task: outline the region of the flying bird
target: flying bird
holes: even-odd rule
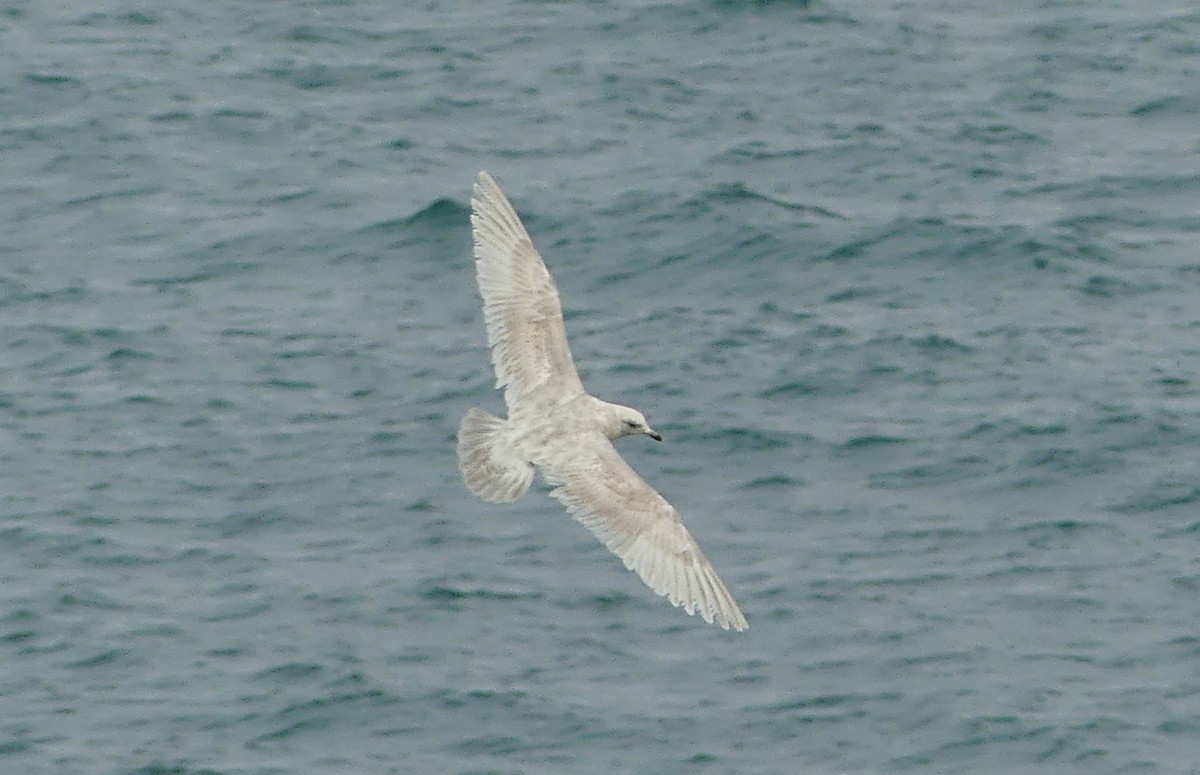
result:
[[[745,630],[748,625],[734,599],[683,524],[679,512],[632,469],[611,444],[618,437],[638,434],[662,441],[638,410],[592,397],[584,390],[569,349],[557,286],[512,205],[488,172],[480,172],[473,189],[471,221],[476,272],[497,388],[503,388],[508,418],[497,418],[475,407],[468,410],[458,429],[457,451],[460,471],[469,490],[486,501],[509,502],[521,498],[530,487],[536,469],[552,488],[551,494],[652,589],[677,606],[725,629]]]

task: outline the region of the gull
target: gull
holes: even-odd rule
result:
[[[662,440],[638,410],[598,399],[585,391],[570,353],[557,286],[512,205],[491,176],[483,170],[473,188],[471,224],[476,271],[497,389],[503,388],[508,417],[503,419],[473,407],[463,417],[456,437],[459,468],[469,491],[489,502],[512,502],[526,494],[537,470],[566,509],[654,591],[679,607],[725,629],[745,630],[748,624],[733,598],[684,525],[679,512],[632,469],[611,443],[621,436],[639,434]]]

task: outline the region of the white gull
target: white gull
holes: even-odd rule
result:
[[[662,441],[638,410],[599,400],[585,392],[569,350],[558,291],[549,272],[511,204],[488,172],[480,172],[471,202],[474,255],[497,388],[504,388],[507,420],[471,407],[459,426],[457,449],[459,466],[467,487],[476,495],[491,502],[512,502],[528,492],[536,468],[552,487],[551,494],[652,589],[674,605],[727,629],[744,630],[748,626],[734,599],[683,524],[679,512],[639,476],[618,453],[611,442],[622,435],[641,434]]]

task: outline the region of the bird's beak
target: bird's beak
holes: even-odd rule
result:
[[[662,435],[652,429],[648,428],[645,432],[645,434],[654,440],[661,442],[663,439]]]

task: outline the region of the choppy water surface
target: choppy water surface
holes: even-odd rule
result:
[[[1187,2],[852,3],[694,2],[160,4],[10,3],[0,17],[0,482],[0,771],[28,773],[392,773],[1191,772],[1200,760],[1200,373],[1199,13]],[[497,410],[469,257],[468,190],[477,169],[493,171],[517,204],[560,282],[576,357],[591,391],[641,408],[669,443],[621,445],[636,467],[679,507],[752,623],[742,636],[705,626],[659,601],[541,491],[510,507],[478,503],[458,481],[451,436],[468,405]]]

